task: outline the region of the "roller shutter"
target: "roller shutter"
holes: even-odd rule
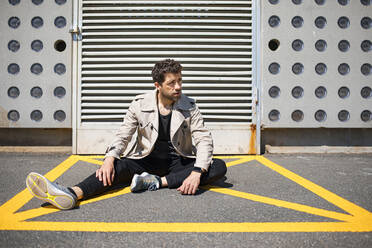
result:
[[[245,140],[250,138],[250,126],[254,121],[252,74],[252,1],[135,1],[83,0],[81,8],[82,38],[80,45],[80,73],[78,101],[77,153],[101,153],[105,144],[100,143],[110,142],[108,137],[119,127],[128,107],[134,96],[153,89],[151,70],[155,62],[162,59],[171,58],[180,61],[183,66],[183,93],[195,99],[204,117],[206,125],[212,130],[215,141],[223,141],[227,144],[217,144],[215,151],[219,153],[248,153],[249,144],[241,145],[242,141],[237,140],[225,141],[236,137]],[[88,143],[96,141],[100,135],[103,142],[98,142],[94,149]],[[234,146],[235,142],[241,142]]]

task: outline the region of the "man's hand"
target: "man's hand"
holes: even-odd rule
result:
[[[177,191],[180,191],[180,193],[185,194],[190,194],[194,195],[196,192],[200,183],[200,181],[201,173],[199,172],[192,171],[190,175],[184,180],[182,185],[178,188],[177,187]]]
[[[104,159],[104,163],[103,164],[100,168],[96,170],[96,177],[100,178],[99,179],[99,181],[103,181],[103,185],[105,186],[109,185],[110,187],[114,179],[115,170],[114,167],[114,157],[108,157]]]

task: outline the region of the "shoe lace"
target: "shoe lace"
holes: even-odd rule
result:
[[[146,177],[143,179],[143,183],[144,187],[146,187],[148,190],[153,191],[157,189],[157,184],[156,186],[157,180],[155,177],[151,176],[150,177]]]

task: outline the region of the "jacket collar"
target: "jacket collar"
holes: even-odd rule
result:
[[[156,89],[151,92],[144,94],[143,101],[141,101],[141,110],[144,111],[156,111],[157,109],[157,91]],[[173,109],[186,110],[190,110],[196,107],[193,99],[189,98],[186,95],[182,94],[179,100],[174,104]]]

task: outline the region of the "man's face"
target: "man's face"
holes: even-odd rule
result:
[[[157,89],[161,97],[162,97],[173,102],[175,102],[180,98],[182,90],[182,77],[181,72],[179,73],[166,73],[164,82],[161,85],[157,82],[155,82],[155,86]]]

